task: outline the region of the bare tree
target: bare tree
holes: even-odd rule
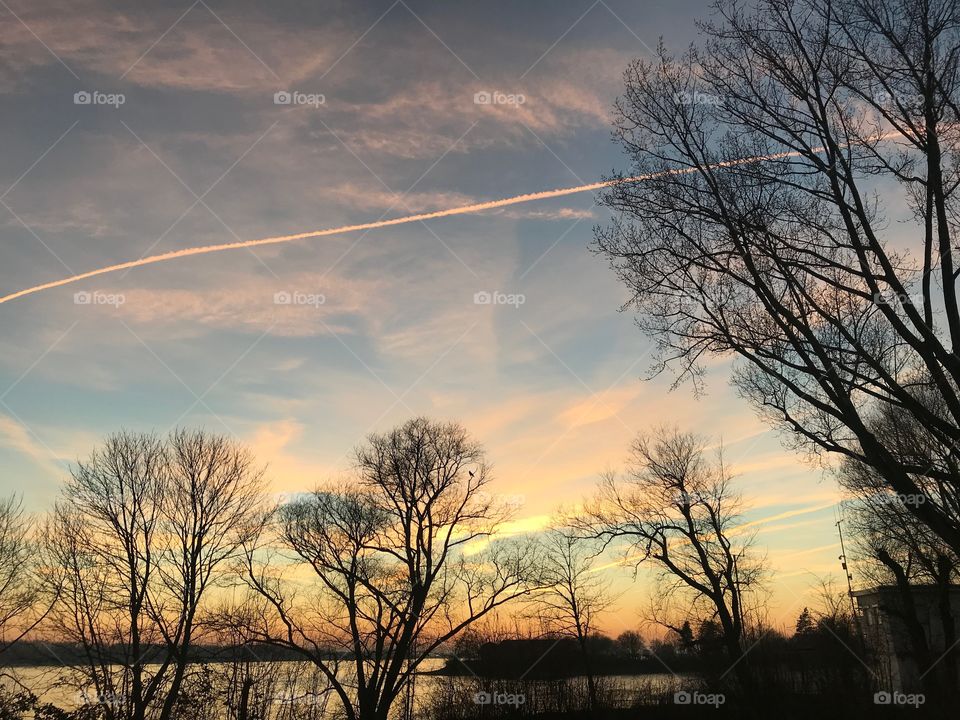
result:
[[[0,654],[35,627],[45,613],[42,607],[37,571],[36,554],[33,549],[30,535],[31,525],[24,512],[21,501],[16,495],[0,500]]]
[[[543,580],[548,589],[536,596],[536,608],[542,623],[549,630],[563,637],[573,637],[577,642],[583,659],[591,711],[597,711],[599,704],[597,686],[592,664],[589,643],[590,637],[596,630],[597,616],[610,606],[614,600],[611,593],[609,580],[593,568],[595,555],[582,538],[554,529],[545,538],[546,549],[543,560]]]
[[[78,463],[46,528],[47,567],[62,574],[57,579],[64,589],[51,617],[59,633],[82,646],[85,660],[80,679],[82,691],[90,702],[102,704],[105,718],[143,720],[163,681],[164,672],[151,673],[146,669],[148,650],[160,640],[148,615],[147,590],[153,584],[160,519],[160,503],[169,482],[162,442],[153,437],[122,433],[112,436],[84,462]]]
[[[760,584],[763,572],[762,563],[751,551],[753,535],[737,529],[742,502],[734,490],[720,451],[712,463],[706,454],[706,441],[699,436],[661,427],[648,436],[640,436],[634,444],[632,464],[622,479],[611,473],[602,478],[597,495],[585,504],[582,514],[573,521],[579,533],[602,541],[605,547],[617,542],[624,544],[624,560],[636,567],[651,560],[662,570],[659,594],[670,601],[678,592],[696,606],[705,604],[721,627],[727,652],[734,663],[742,656],[746,594]]]
[[[640,326],[655,336],[661,352],[657,369],[669,366],[698,382],[702,362],[710,355],[735,355],[734,383],[765,417],[789,431],[800,446],[854,458],[871,466],[897,494],[929,494],[930,500],[909,509],[955,550],[960,550],[957,459],[931,467],[884,444],[867,421],[878,407],[897,417],[911,416],[945,447],[954,448],[960,436],[960,314],[957,303],[956,222],[958,185],[960,5],[956,0],[763,0],[747,9],[734,0],[720,0],[717,23],[704,24],[705,45],[676,58],[662,48],[654,61],[637,61],[626,70],[626,92],[616,107],[616,133],[633,162],[630,175],[650,175],[644,183],[616,183],[604,199],[620,215],[597,236],[597,245],[632,292]],[[877,193],[882,184],[889,207],[904,202],[906,215],[886,214]]]
[[[58,631],[81,647],[85,661],[79,679],[90,701],[101,705],[108,720],[166,720],[174,716],[195,638],[202,598],[216,580],[217,569],[233,556],[252,530],[262,501],[261,470],[254,467],[250,453],[225,438],[200,432],[174,431],[166,440],[150,434],[118,433],[74,469],[46,529],[47,565],[62,590],[51,617]]]
[[[161,505],[164,544],[156,574],[165,592],[149,597],[151,613],[163,637],[164,645],[171,650],[173,668],[169,687],[160,715],[161,720],[172,717],[197,631],[202,598],[208,589],[219,580],[216,574],[258,530],[257,522],[263,503],[263,470],[257,467],[251,454],[228,438],[199,431],[176,430],[168,437],[167,452],[171,482]]]
[[[281,507],[259,542],[248,549],[246,580],[269,604],[271,611],[249,629],[258,640],[293,649],[322,669],[340,700],[345,715],[352,720],[384,720],[425,659],[473,623],[535,587],[536,554],[491,538],[506,515],[484,491],[491,478],[482,448],[460,426],[416,418],[385,434],[373,434],[356,452],[357,476],[353,482],[315,491]],[[269,554],[270,546],[282,546],[283,553]],[[338,659],[350,668],[337,673]],[[314,583],[304,586],[308,574]]]

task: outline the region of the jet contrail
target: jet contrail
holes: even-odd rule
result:
[[[340,227],[251,240],[188,248],[150,256],[100,268],[31,287],[0,297],[0,304],[46,290],[63,286],[105,274],[191,256],[230,250],[285,243],[301,240],[386,227],[457,215],[478,213],[487,210],[596,190],[620,184],[641,182],[663,176],[693,173],[698,168],[683,168],[559,189],[549,190],[447,209]],[[718,162],[705,168],[721,168],[797,156],[801,154],[798,150]],[[885,139],[901,133],[889,132],[876,138]],[[813,152],[820,152],[824,148],[814,148]]]

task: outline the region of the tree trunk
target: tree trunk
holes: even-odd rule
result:
[[[252,677],[248,676],[243,679],[241,689],[237,720],[248,720],[248,712],[249,696],[253,683]]]
[[[943,633],[945,651],[941,662],[945,670],[945,687],[956,687],[960,680],[956,658],[956,624],[951,603],[951,586],[950,582],[951,568],[950,559],[942,556],[938,559],[939,580],[938,585],[938,607]]]
[[[578,640],[583,658],[585,675],[587,679],[589,706],[592,714],[597,712],[599,706],[598,693],[596,684],[596,680],[593,673],[587,645],[586,638],[579,636]]]

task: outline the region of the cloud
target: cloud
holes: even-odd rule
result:
[[[781,521],[808,514],[816,513],[836,506],[836,502],[829,502],[781,512],[773,515],[743,523],[736,527],[736,531],[740,533],[759,526],[766,529],[772,525],[777,525]],[[787,526],[783,526],[777,529],[782,529]],[[767,532],[772,532],[768,528]]]
[[[273,336],[304,337],[334,333],[355,334],[359,329],[352,319],[375,314],[375,307],[385,303],[376,301],[383,291],[375,281],[358,279],[347,281],[341,277],[316,273],[296,273],[279,279],[260,276],[246,277],[241,285],[225,279],[219,286],[210,284],[194,289],[149,289],[137,288],[123,291],[124,302],[116,311],[126,322],[147,327],[153,332],[165,332],[196,334],[205,330],[239,330],[253,333],[270,332]]]
[[[6,415],[0,415],[0,443],[9,448],[30,458],[40,467],[58,479],[62,477],[64,470],[63,460],[21,423]]]
[[[295,418],[285,418],[258,425],[246,442],[257,461],[267,466],[267,478],[271,491],[280,495],[311,490],[325,481],[331,473],[331,469],[322,463],[309,460],[299,448],[299,443],[304,437],[307,427],[303,422]]]
[[[4,78],[8,88],[22,82],[28,68],[57,64],[58,57],[80,76],[96,73],[114,79],[124,74],[126,81],[143,87],[222,92],[278,90],[279,77],[294,83],[330,65],[337,56],[339,46],[346,42],[341,23],[331,20],[307,34],[277,22],[249,7],[242,12],[219,11],[216,16],[201,2],[184,14],[184,9],[171,7],[163,14],[91,0],[78,0],[69,2],[11,3],[22,23],[10,18],[0,26]]]
[[[540,514],[518,518],[505,522],[498,527],[496,533],[491,537],[486,537],[474,540],[464,545],[463,550],[464,554],[468,556],[476,554],[488,547],[493,541],[513,537],[520,535],[542,532],[550,526],[554,519],[551,515]]]
[[[542,210],[525,209],[519,210],[510,210],[503,213],[503,216],[514,219],[558,221],[565,220],[582,220],[595,218],[596,214],[592,209],[574,208],[563,207],[558,209]]]
[[[371,176],[369,183],[365,184],[354,182],[343,183],[327,190],[340,204],[366,211],[384,211],[391,209],[398,214],[404,211],[417,213],[473,204],[479,201],[474,197],[459,192],[429,191],[415,191],[405,194],[401,191],[389,192]]]
[[[632,383],[627,386],[596,393],[582,400],[578,400],[561,412],[560,420],[571,429],[577,428],[582,426],[619,418],[620,414],[644,392],[639,383]]]
[[[527,82],[514,81],[515,69],[494,70],[485,81],[474,80],[460,64],[446,62],[449,52],[416,23],[410,32],[390,33],[390,23],[404,21],[400,7],[365,39],[378,42],[375,55],[353,45],[369,25],[364,13],[307,14],[292,24],[276,12],[249,6],[213,12],[201,3],[188,11],[146,12],[95,0],[80,0],[76,3],[22,4],[13,8],[26,25],[13,20],[0,27],[1,84],[9,91],[24,91],[31,81],[30,69],[57,66],[59,58],[89,84],[91,73],[125,91],[131,83],[138,88],[234,96],[247,102],[245,112],[275,117],[300,126],[303,137],[318,140],[332,128],[357,151],[403,158],[417,158],[520,143],[539,144],[532,134],[565,137],[582,127],[607,127],[609,106],[619,88],[619,70],[630,56],[613,51],[588,51],[558,47]],[[327,101],[321,110],[272,106],[272,95],[280,89],[323,94]],[[524,98],[522,103],[476,104],[474,94],[493,91]],[[427,57],[438,60],[427,80],[405,71]],[[488,129],[469,133],[455,148],[451,145],[475,122]]]
[[[496,83],[465,82],[454,75],[439,80],[424,81],[391,89],[386,96],[362,103],[337,101],[334,96],[328,103],[328,113],[322,117],[300,112],[296,118],[319,137],[331,126],[345,142],[358,151],[373,155],[386,154],[404,158],[435,157],[445,153],[461,153],[522,144],[540,145],[541,137],[567,136],[584,127],[607,127],[607,110],[601,111],[602,101],[592,90],[577,85],[575,80],[560,78],[532,85],[524,90],[511,88],[508,94],[524,96],[523,104],[479,104],[474,101],[475,94],[487,91]],[[344,117],[352,118],[352,123],[343,122]]]

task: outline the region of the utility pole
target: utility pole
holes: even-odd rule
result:
[[[841,554],[838,559],[841,561],[841,565],[846,577],[848,588],[848,595],[851,600],[851,605],[853,609],[852,575],[849,571],[842,532],[842,520],[837,520],[836,524],[838,531],[841,548]]]
[[[848,596],[853,614],[852,617],[858,632],[862,640],[862,633],[859,618],[854,600],[852,585],[852,575],[849,570],[842,532],[842,518],[838,517],[836,524],[839,536],[841,549],[841,554],[839,558],[846,577],[848,588]]]

